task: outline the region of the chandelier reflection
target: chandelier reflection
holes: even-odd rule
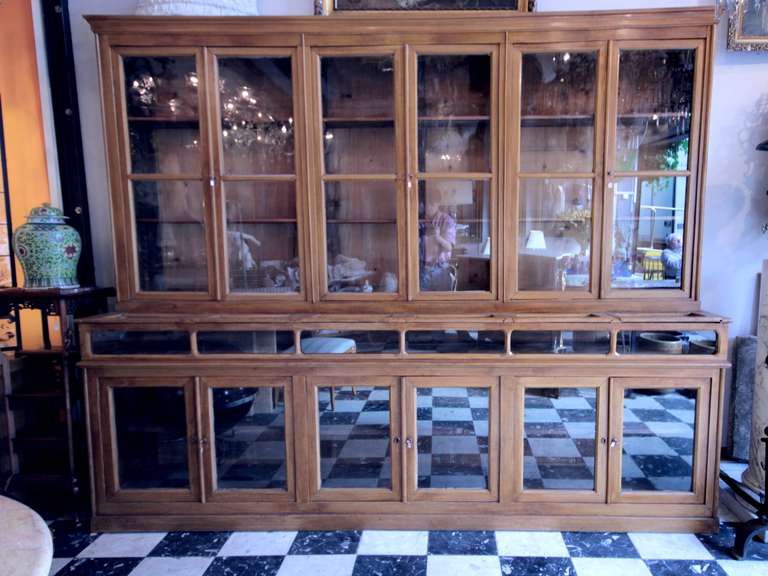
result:
[[[220,85],[220,93],[222,113],[222,135],[225,148],[242,148],[247,149],[257,146],[269,146],[278,152],[293,148],[288,145],[292,142],[294,131],[294,119],[291,117],[286,120],[274,116],[249,86],[242,85],[238,86],[228,85],[227,80],[221,80]]]

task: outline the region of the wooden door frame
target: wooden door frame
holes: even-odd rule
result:
[[[508,442],[504,449],[503,462],[506,466],[504,472],[509,477],[505,480],[511,484],[509,496],[511,500],[522,502],[586,502],[605,503],[607,495],[607,459],[608,455],[607,442],[609,415],[609,381],[608,377],[576,376],[563,378],[543,376],[505,377],[503,385],[512,387],[508,397],[514,416],[505,420],[505,429],[501,434]],[[595,438],[594,489],[590,491],[585,490],[547,489],[524,489],[524,460],[525,390],[534,389],[587,388],[595,389],[597,394]]]
[[[105,494],[105,502],[127,503],[200,502],[203,492],[203,479],[201,473],[199,422],[197,407],[197,379],[192,377],[117,377],[97,375],[97,382],[100,416],[99,420],[101,433]],[[140,388],[180,388],[184,390],[186,413],[187,455],[190,489],[121,489],[119,480],[117,434],[114,415],[114,397],[113,392],[115,388],[135,389]]]
[[[500,407],[499,394],[500,386],[498,377],[429,377],[408,377],[404,378],[405,390],[405,421],[406,439],[404,444],[406,451],[406,488],[404,492],[407,501],[448,502],[499,502],[499,439],[499,417]],[[488,489],[466,489],[438,488],[418,489],[418,482],[417,388],[488,388],[488,424]],[[407,448],[410,440],[411,448]]]
[[[633,289],[612,287],[612,251],[604,250],[603,255],[600,298],[609,300],[636,299],[652,300],[662,298],[692,299],[696,297],[698,286],[698,279],[694,273],[698,268],[699,247],[694,244],[701,241],[698,229],[701,225],[697,210],[703,194],[703,175],[699,174],[702,146],[706,146],[707,111],[701,109],[706,96],[707,62],[707,39],[688,39],[674,40],[665,39],[651,40],[609,40],[609,49],[605,157],[603,200],[604,211],[603,246],[613,246],[614,183],[623,178],[666,178],[685,177],[687,181],[683,246],[683,264],[680,288]],[[648,171],[620,172],[615,170],[620,74],[620,55],[622,50],[695,50],[695,57],[689,138],[688,169],[680,171],[668,171],[660,170]]]
[[[292,381],[290,377],[277,377],[273,378],[261,377],[201,377],[200,409],[201,413],[201,439],[205,440],[202,461],[205,480],[205,498],[207,502],[292,502],[296,501],[295,465],[294,461],[293,406]],[[253,388],[282,390],[284,395],[284,437],[286,489],[217,489],[216,447],[215,443],[213,403],[211,399],[213,390],[223,388]]]
[[[610,414],[611,412],[609,453],[608,503],[653,504],[686,504],[697,505],[704,504],[707,496],[706,484],[710,436],[709,427],[716,424],[712,421],[711,406],[711,393],[713,382],[711,378],[692,377],[666,378],[610,377]],[[696,417],[694,425],[694,440],[692,473],[692,492],[654,491],[622,491],[623,426],[624,392],[628,389],[647,389],[655,390],[684,388],[697,390],[696,409]]]
[[[308,478],[309,488],[308,497],[311,502],[391,502],[401,501],[403,493],[402,480],[403,453],[401,403],[401,379],[397,377],[378,376],[362,378],[347,376],[331,377],[306,377],[306,411],[307,432],[305,440],[307,448],[309,473]],[[320,468],[321,463],[320,448],[320,436],[318,410],[318,390],[322,388],[353,387],[389,387],[390,417],[390,457],[392,488],[322,488]]]

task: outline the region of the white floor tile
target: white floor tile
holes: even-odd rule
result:
[[[102,534],[80,553],[77,557],[84,558],[145,558],[164,537],[167,533],[117,533],[115,534]]]
[[[205,572],[213,560],[213,558],[192,557],[176,558],[153,557],[142,560],[138,565],[130,574],[130,576],[202,576]]]
[[[217,556],[272,556],[287,555],[297,533],[293,531],[291,532],[234,532],[220,550]]]
[[[717,561],[720,565],[729,576],[765,576],[768,572],[768,562],[762,561],[748,561],[726,560]]]
[[[428,531],[364,531],[358,549],[358,555],[427,555],[428,547]]]
[[[638,559],[586,558],[571,558],[578,576],[651,576],[650,571],[642,560]]]
[[[629,536],[638,552],[643,559],[688,560],[709,560],[713,559],[711,554],[694,534],[630,533]]]
[[[496,531],[496,540],[499,556],[534,557],[568,557],[569,553],[560,532],[503,532]]]
[[[59,572],[63,567],[72,560],[69,558],[53,558],[51,568],[49,575],[53,576]]]
[[[278,572],[277,576],[352,576],[356,555],[298,555],[296,556],[286,556]]]
[[[500,561],[498,556],[472,556],[430,555],[427,561],[427,576],[499,576],[501,573]]]

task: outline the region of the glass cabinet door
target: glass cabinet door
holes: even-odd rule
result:
[[[254,51],[233,53],[223,51],[215,53],[216,85],[218,89],[216,129],[219,153],[217,165],[220,174],[226,230],[224,236],[226,279],[229,295],[295,296],[302,293],[301,244],[299,229],[299,204],[297,200],[297,177],[298,169],[295,106],[295,68],[293,51],[271,52]]]
[[[208,294],[211,290],[211,237],[209,227],[210,196],[208,183],[209,165],[204,123],[204,77],[199,53],[169,51],[165,53],[126,53],[121,55],[119,76],[122,80],[124,99],[124,134],[122,139],[126,144],[125,162],[130,200],[122,209],[131,217],[126,224],[132,232],[136,276],[131,287],[132,292],[183,292]]]
[[[285,501],[294,499],[293,453],[291,408],[292,404],[291,379],[217,378],[205,378],[203,382],[202,405],[204,427],[209,440],[205,454],[206,487],[208,501]]]
[[[597,226],[594,215],[599,212],[598,199],[594,193],[597,179],[597,168],[602,162],[602,147],[600,143],[602,102],[598,99],[603,57],[600,45],[559,46],[555,45],[524,49],[519,56],[521,86],[518,123],[520,138],[516,228],[517,250],[513,289],[516,298],[560,297],[558,292],[568,292],[570,297],[596,297],[597,258],[593,258]]]
[[[660,290],[686,291],[689,287],[691,249],[690,220],[692,180],[697,152],[697,110],[700,88],[700,62],[698,45],[667,47],[642,47],[621,44],[612,55],[614,83],[617,87],[612,124],[613,136],[610,140],[608,207],[610,244],[605,250],[606,284],[614,294],[648,295]]]
[[[401,499],[401,452],[400,387],[398,378],[345,377],[308,378],[309,418],[313,461],[310,467],[311,496],[314,501],[389,501]]]
[[[707,416],[709,410],[711,383],[709,379],[682,378],[676,379],[646,378],[619,378],[611,380],[611,398],[610,473],[609,502],[638,502],[703,503],[706,465],[709,435],[709,424]]]
[[[106,462],[108,499],[115,501],[197,501],[200,497],[200,486],[198,456],[199,439],[196,430],[194,400],[194,382],[190,379],[176,379],[102,378],[98,381],[101,388],[103,429],[107,437]]]
[[[608,393],[607,380],[599,378],[522,377],[514,379],[516,393],[513,400],[521,417],[513,418],[516,428],[513,472],[515,476],[515,492],[521,501],[605,502],[607,458]]]
[[[319,89],[321,96],[320,122],[322,149],[322,194],[320,206],[323,216],[321,289],[323,298],[397,298],[404,294],[404,264],[401,254],[402,239],[398,222],[403,221],[403,153],[401,140],[403,99],[402,92],[400,52],[374,50],[364,54],[325,52],[319,53]]]
[[[458,501],[495,501],[498,497],[498,387],[496,378],[459,378],[425,377],[407,379],[406,401],[408,412],[405,445],[409,500]]]
[[[418,217],[413,225],[418,253],[418,269],[413,271],[417,292],[443,298],[450,294],[466,298],[468,293],[477,293],[481,298],[495,295],[496,185],[496,76],[497,54],[494,48],[480,49],[478,53],[465,53],[461,47],[454,53],[433,53],[421,48],[415,56],[416,109],[412,111],[413,132],[410,139],[413,152],[409,186],[413,186],[411,212]]]

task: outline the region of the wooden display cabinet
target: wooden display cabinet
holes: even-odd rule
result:
[[[339,15],[329,18],[177,18],[89,17],[99,47],[118,273],[118,312],[82,323],[97,529],[498,528],[701,531],[715,529],[722,387],[727,361],[727,321],[700,311],[698,271],[702,196],[715,15],[708,8],[651,11],[547,14],[428,13]]]

